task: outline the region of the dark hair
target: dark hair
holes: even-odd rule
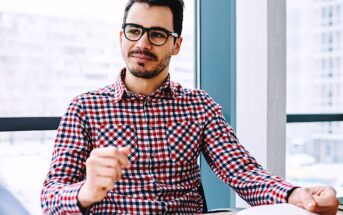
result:
[[[130,9],[134,3],[146,3],[150,6],[166,6],[170,8],[173,14],[173,24],[174,32],[178,33],[180,37],[182,32],[183,14],[184,4],[183,0],[129,0],[125,8],[123,23],[125,23],[127,18],[128,13]]]

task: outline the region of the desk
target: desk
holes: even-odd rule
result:
[[[234,212],[223,212],[215,213],[211,213],[209,214],[218,215],[236,215],[234,214],[238,213],[238,211]]]
[[[217,215],[234,215],[239,212],[237,211],[233,212],[226,212],[212,213],[210,214]]]
[[[226,212],[212,213],[210,214],[217,215],[234,215],[239,212],[237,211],[233,212]],[[338,211],[337,215],[343,215],[343,212],[342,211]]]

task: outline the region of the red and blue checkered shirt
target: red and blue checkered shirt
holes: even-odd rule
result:
[[[238,141],[233,130],[225,120],[220,107],[204,91],[196,89],[184,89],[178,84],[167,79],[161,87],[151,95],[147,96],[137,95],[127,90],[123,82],[125,71],[124,69],[114,85],[80,95],[73,100],[61,121],[57,133],[50,170],[44,183],[44,187],[41,194],[41,201],[44,214],[81,214],[77,199],[78,193],[86,177],[85,162],[93,148],[112,146],[121,147],[130,145],[132,149],[129,159],[132,167],[124,170],[121,178],[103,200],[90,207],[88,211],[91,214],[189,214],[202,213],[204,204],[199,189],[201,185],[200,170],[198,163],[198,157],[201,151],[216,175],[232,188],[251,205],[271,204],[285,202],[289,193],[295,187],[278,177],[272,175],[263,169]]]

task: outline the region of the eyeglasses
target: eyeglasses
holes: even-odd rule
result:
[[[147,33],[149,42],[154,45],[159,46],[163,46],[167,41],[169,37],[170,36],[174,36],[172,37],[177,38],[179,37],[178,33],[172,32],[160,27],[156,27],[146,28],[140,25],[131,23],[124,23],[122,26],[123,31],[126,38],[127,39],[131,41],[137,41],[143,36],[146,31]]]

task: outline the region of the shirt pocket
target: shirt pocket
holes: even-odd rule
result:
[[[168,148],[171,160],[178,164],[182,164],[190,162],[196,162],[200,152],[200,145],[199,141],[201,140],[201,128],[199,123],[192,121],[184,121],[180,122],[167,123],[166,133],[167,131]]]
[[[117,148],[121,147],[130,146],[131,148],[131,152],[128,158],[131,164],[135,163],[137,160],[138,155],[137,142],[136,130],[134,125],[126,124],[102,124],[98,129],[97,139],[96,144],[97,147],[106,147],[113,146]]]

